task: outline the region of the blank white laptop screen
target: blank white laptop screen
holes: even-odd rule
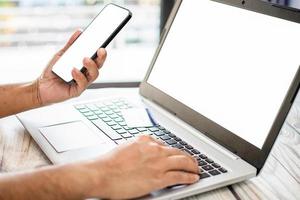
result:
[[[183,1],[147,82],[235,134],[259,148],[262,147],[300,63],[300,25],[292,22],[207,0],[196,1],[192,0]]]

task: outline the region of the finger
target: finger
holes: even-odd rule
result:
[[[70,38],[64,47],[58,52],[58,56],[62,56],[65,51],[72,45],[77,38],[81,35],[82,31],[80,30],[76,30]]]
[[[139,140],[141,141],[152,142],[159,145],[165,146],[166,145],[162,142],[149,135],[146,134],[144,135],[139,136]]]
[[[184,171],[192,173],[199,174],[200,172],[197,162],[196,162],[188,157],[187,156],[179,155],[175,155],[177,156],[172,156],[167,158],[165,164],[165,169],[169,171]]]
[[[195,158],[187,153],[183,151],[176,148],[173,148],[166,146],[162,148],[166,149],[165,150],[166,156],[172,156],[181,155],[186,157],[192,161],[192,162],[197,163],[197,162],[196,158]]]
[[[89,83],[97,79],[97,78],[99,74],[99,73],[97,65],[92,59],[88,58],[84,58],[83,63],[83,64],[87,70],[86,72],[87,78],[87,79]]]
[[[146,135],[142,135],[138,137],[137,141],[142,142],[155,142],[154,138],[150,137],[152,136]]]
[[[167,146],[164,147],[168,156],[180,155],[187,156],[192,159],[194,159],[194,158],[185,152],[176,148],[171,147]]]
[[[164,146],[166,146],[164,142],[151,136],[157,144]]]
[[[106,59],[107,55],[107,53],[105,49],[103,48],[99,48],[101,49],[98,49],[97,53],[97,57],[95,61],[99,69],[102,67]]]
[[[85,90],[88,85],[88,81],[84,74],[79,71],[79,70],[75,68],[72,71],[72,75],[74,80],[75,80],[77,85],[76,86],[76,90],[77,88],[78,95],[83,91]]]
[[[181,171],[170,171],[166,173],[164,177],[164,187],[166,187],[181,184],[192,184],[198,181],[199,181],[200,178],[199,175],[187,172]]]

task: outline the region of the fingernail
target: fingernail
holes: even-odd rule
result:
[[[77,74],[75,68],[73,68],[71,72],[73,76],[76,76]]]
[[[100,48],[99,51],[100,49],[100,54],[103,55],[105,50],[104,48]]]
[[[199,175],[194,175],[194,179],[196,181],[194,182],[199,181],[200,177]]]
[[[200,167],[199,169],[199,174],[203,171]]]

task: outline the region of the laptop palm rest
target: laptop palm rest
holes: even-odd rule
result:
[[[53,125],[40,128],[39,129],[39,130],[42,134],[56,151],[56,152],[61,153],[67,151],[73,150],[86,147],[95,145],[101,143],[101,138],[86,125],[81,121],[74,121],[72,122],[68,122],[66,123]]]

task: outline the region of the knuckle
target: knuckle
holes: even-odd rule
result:
[[[139,136],[138,139],[140,141],[149,141],[150,140],[150,136],[146,135],[141,135],[143,136]]]
[[[152,149],[151,149],[153,153],[157,153],[160,154],[163,150],[162,146],[159,145],[155,143],[152,143],[151,145]]]

